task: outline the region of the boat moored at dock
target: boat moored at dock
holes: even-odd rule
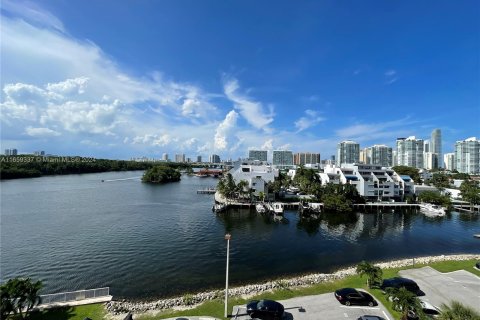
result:
[[[445,216],[446,213],[444,208],[440,206],[428,203],[420,203],[419,205],[420,211],[424,214],[428,216]]]
[[[273,205],[273,213],[277,215],[282,215],[284,212],[284,204],[280,202],[274,202]]]
[[[259,213],[265,213],[266,211],[266,210],[265,206],[261,203],[257,203],[256,206],[256,211]]]

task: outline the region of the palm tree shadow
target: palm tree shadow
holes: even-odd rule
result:
[[[73,308],[69,306],[64,306],[66,307],[56,307],[41,311],[32,312],[30,315],[29,319],[34,320],[48,319],[55,320],[67,320],[73,318],[75,315]]]

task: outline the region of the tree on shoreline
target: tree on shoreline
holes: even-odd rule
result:
[[[142,182],[156,183],[160,183],[180,181],[181,173],[177,170],[169,166],[163,165],[157,165],[147,170],[142,177]]]
[[[464,180],[460,187],[460,194],[462,198],[462,200],[469,202],[472,206],[478,204],[480,204],[480,188],[478,182],[473,180]]]
[[[30,312],[33,308],[41,302],[38,292],[42,287],[42,282],[40,281],[33,282],[30,278],[16,278],[8,280],[5,284],[0,286],[1,305],[0,312],[1,319],[5,319],[11,312],[16,316],[20,317],[20,319],[27,319]]]
[[[443,206],[448,208],[451,204],[450,196],[448,195],[443,195],[436,191],[422,191],[418,196],[418,200],[421,202],[425,202]]]
[[[407,175],[411,177],[415,182],[416,183],[420,183],[421,181],[420,175],[418,169],[413,167],[405,166],[395,166],[391,168],[398,174],[401,175]]]
[[[367,280],[366,278],[366,283],[369,288],[372,288],[373,286],[377,286],[381,283],[382,279],[383,272],[380,267],[374,265],[368,262],[364,261],[362,261],[357,265],[356,269],[356,273],[361,277],[366,274]]]

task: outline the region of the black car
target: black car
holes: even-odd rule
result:
[[[365,315],[360,317],[356,320],[385,320],[384,318],[377,316],[369,315]]]
[[[281,319],[284,314],[284,306],[276,301],[270,300],[255,300],[247,303],[247,314],[252,318],[256,318],[264,320],[274,320]]]
[[[395,277],[393,278],[385,279],[380,287],[384,291],[388,288],[394,288],[399,289],[403,287],[407,290],[417,295],[421,295],[423,293],[422,292],[416,282],[410,279],[401,277]]]
[[[354,305],[363,305],[372,307],[378,304],[371,295],[365,292],[359,291],[355,289],[351,288],[344,288],[337,290],[334,294],[336,299],[342,304],[347,306]]]
[[[477,262],[475,266],[476,266],[477,269],[480,269],[480,261],[478,262]]]

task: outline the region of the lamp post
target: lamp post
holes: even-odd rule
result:
[[[229,267],[229,244],[231,237],[231,236],[228,232],[225,236],[225,240],[227,240],[227,251],[226,270],[226,279],[225,298],[225,311],[224,315],[226,319],[228,315],[228,301],[227,303],[228,295],[228,285]]]

